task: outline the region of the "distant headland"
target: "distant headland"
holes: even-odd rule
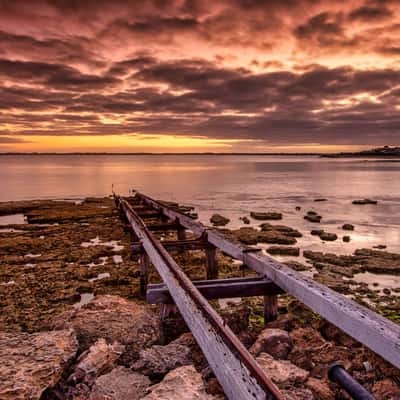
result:
[[[377,148],[356,152],[345,152],[329,154],[321,154],[321,157],[335,158],[356,157],[400,157],[400,147],[395,147],[386,146]]]

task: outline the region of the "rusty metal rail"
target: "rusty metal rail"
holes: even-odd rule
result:
[[[136,191],[135,197],[143,204],[161,213],[171,220],[198,235],[206,235],[208,242],[226,254],[241,261],[248,267],[268,278],[283,290],[297,299],[327,320],[398,368],[400,368],[400,325],[396,324],[376,313],[317,282],[297,272],[259,251],[250,251],[245,246],[232,242],[216,230],[207,227],[175,209],[173,209],[164,203],[153,199]]]
[[[129,223],[137,239],[143,247],[147,255],[163,280],[181,314],[203,352],[228,398],[234,400],[268,400],[272,399],[283,400],[284,398],[280,391],[260,367],[240,341],[185,274],[179,267],[167,251],[154,236],[130,204],[119,196],[115,196],[116,203]],[[161,205],[153,208],[157,211],[163,212]]]

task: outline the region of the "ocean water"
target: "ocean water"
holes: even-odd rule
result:
[[[207,223],[210,216],[216,211],[232,219],[228,227],[233,228],[241,226],[240,216],[248,215],[250,211],[278,211],[283,213],[283,220],[278,222],[299,229],[305,236],[298,241],[301,248],[349,254],[358,248],[385,244],[388,251],[400,252],[400,162],[386,162],[382,160],[346,159],[332,159],[306,156],[162,155],[54,155],[39,156],[28,155],[24,156],[0,156],[0,201],[53,198],[62,199],[78,199],[89,196],[104,196],[112,194],[112,189],[121,194],[128,194],[133,188],[157,198],[179,202],[195,206],[201,221]],[[325,243],[308,232],[316,227],[339,234],[339,240]],[[305,221],[303,217],[308,210],[315,210],[323,217],[321,225]],[[351,204],[353,199],[371,198],[379,201],[378,205],[355,206]],[[355,224],[355,232],[345,232],[340,228],[343,223]],[[351,243],[343,243],[341,238],[345,233],[351,236]],[[313,202],[317,198],[327,198],[326,202]],[[260,221],[252,221],[252,226],[257,226]],[[296,211],[296,206],[300,206],[302,210]]]

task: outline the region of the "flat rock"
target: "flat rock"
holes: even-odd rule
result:
[[[366,205],[368,204],[375,205],[379,202],[377,200],[365,199],[361,199],[359,200],[354,200],[353,199],[352,204],[357,205]]]
[[[118,366],[108,373],[99,377],[95,382],[88,400],[140,400],[146,393],[147,389],[151,383],[148,377],[132,371],[127,368],[122,366]]]
[[[151,310],[149,306],[140,305],[134,302],[128,301],[121,297],[110,295],[97,296],[92,302],[71,314],[60,315],[54,322],[55,328],[64,327],[70,327],[74,329],[77,334],[81,349],[87,349],[99,339],[104,338],[108,344],[117,342],[126,346],[126,350],[130,355],[135,356],[140,350],[153,344],[158,340],[159,334],[159,325],[158,316]]]
[[[267,248],[267,252],[272,255],[280,255],[295,256],[299,256],[300,254],[300,248],[296,247],[275,246],[270,246],[272,247]]]
[[[191,366],[182,366],[168,373],[160,383],[150,387],[151,393],[144,397],[143,400],[169,400],[173,399],[186,400],[213,400],[219,398],[206,393],[206,388],[203,382],[201,374],[196,371],[194,367],[190,365]]]
[[[78,349],[78,343],[75,334],[72,330],[62,330],[58,331],[44,332],[31,334],[25,333],[10,333],[0,332],[0,400],[39,399],[43,391],[54,386],[60,379],[65,369],[75,356]]]
[[[191,364],[192,363],[190,347],[180,343],[180,339],[179,338],[165,346],[154,345],[150,348],[141,350],[139,354],[139,360],[134,363],[131,367],[132,369],[153,377],[162,376],[169,372],[169,371],[182,366]]]
[[[260,220],[281,220],[282,218],[282,214],[278,212],[251,212],[250,215],[253,219]]]
[[[273,357],[277,359],[286,359],[292,347],[292,341],[289,335],[285,330],[279,329],[273,329],[267,328],[262,331],[258,337],[256,341],[250,349],[251,354],[258,356],[259,354],[264,352],[269,354]]]
[[[309,375],[307,371],[298,367],[287,360],[276,360],[270,355],[266,353],[261,353],[256,359],[260,366],[264,371],[272,380],[272,381],[278,385],[295,385],[304,383],[307,379]]]

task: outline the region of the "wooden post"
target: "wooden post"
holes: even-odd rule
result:
[[[165,319],[178,312],[177,308],[175,304],[160,304],[160,309],[159,330],[159,341],[161,345],[166,345],[165,329],[164,325]]]
[[[179,225],[179,228],[177,230],[177,237],[178,241],[181,241],[186,240],[186,230],[183,226]],[[184,253],[184,249],[183,248],[178,252],[180,253]],[[180,222],[178,221],[177,221],[178,223]]]
[[[278,301],[277,295],[266,295],[268,296],[264,296],[264,324],[267,324],[266,323],[277,319],[278,311]]]
[[[142,297],[146,297],[146,290],[148,282],[149,266],[149,259],[148,255],[144,252],[140,255],[140,293]]]
[[[212,246],[207,246],[205,251],[206,255],[207,280],[208,279],[214,279],[218,278],[218,270],[216,252],[216,247]]]

